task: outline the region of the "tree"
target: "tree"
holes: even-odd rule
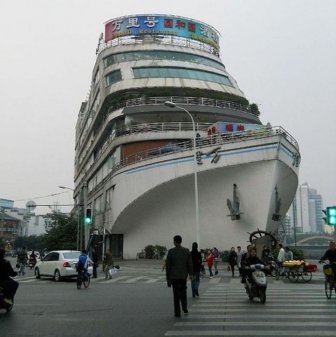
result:
[[[50,228],[44,236],[44,240],[45,246],[48,250],[59,250],[76,249],[77,243],[77,219],[73,215],[69,215],[58,212],[53,212],[47,216],[51,219]]]

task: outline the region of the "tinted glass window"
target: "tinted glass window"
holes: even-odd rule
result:
[[[52,253],[47,254],[45,258],[44,257],[44,261],[58,261],[59,257],[59,253],[55,252],[50,252]]]
[[[120,70],[117,70],[110,73],[106,76],[106,85],[108,86],[113,84],[121,80],[122,79]]]
[[[127,61],[148,60],[167,60],[184,61],[201,64],[223,70],[225,69],[224,65],[221,63],[205,57],[192,54],[188,53],[175,52],[171,51],[134,51],[136,52],[131,52],[115,54],[109,56],[104,59],[104,66],[107,67],[111,65],[116,64]]]
[[[145,67],[141,68],[133,68],[134,78],[149,78],[164,77],[185,78],[203,80],[214,82],[226,85],[232,86],[232,85],[228,77],[223,75],[218,74],[201,70],[180,68],[170,67]]]

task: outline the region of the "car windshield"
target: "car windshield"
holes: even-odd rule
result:
[[[63,255],[65,259],[78,259],[80,255],[80,252],[64,252]]]

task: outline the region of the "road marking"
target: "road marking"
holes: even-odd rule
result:
[[[232,336],[236,337],[241,336],[284,336],[288,337],[295,336],[307,336],[320,337],[335,336],[335,331],[306,331],[308,330],[301,331],[283,330],[285,331],[277,330],[268,331],[256,330],[249,330],[244,331],[236,330],[231,331],[215,330],[203,330],[199,331],[195,330],[171,331],[166,332],[164,336],[224,336],[222,337],[228,336]]]

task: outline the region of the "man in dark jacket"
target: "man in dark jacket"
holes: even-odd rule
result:
[[[182,239],[183,238],[179,235],[174,236],[174,242],[175,248],[170,249],[167,256],[166,263],[166,275],[168,287],[172,285],[173,289],[174,301],[174,309],[175,317],[181,317],[181,306],[184,313],[186,314],[188,313],[187,302],[187,292],[186,294],[187,284],[186,286],[188,274],[191,281],[192,273],[193,273],[191,256],[189,250],[181,246]]]
[[[5,304],[9,305],[13,305],[13,300],[19,284],[15,280],[11,279],[10,275],[11,276],[16,276],[17,274],[13,269],[10,263],[10,262],[5,259],[5,251],[4,249],[0,249],[0,285],[3,289],[4,299]]]
[[[336,245],[334,241],[330,241],[329,243],[329,247],[321,258],[319,262],[323,262],[326,260],[328,260],[331,268],[332,268],[334,277],[334,280],[336,280]]]

